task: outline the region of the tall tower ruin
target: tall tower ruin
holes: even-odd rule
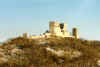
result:
[[[61,34],[61,31],[59,23],[54,21],[51,21],[50,24],[49,28],[50,26],[50,33],[54,35],[58,35]]]
[[[65,23],[61,23],[60,26],[61,31],[64,35],[67,31],[67,28],[66,30],[67,24]]]
[[[25,38],[29,37],[27,35],[27,33],[23,33],[23,37]]]
[[[76,38],[80,38],[78,36],[78,32],[77,28],[73,28],[72,32],[74,37]]]
[[[49,27],[51,35],[53,35],[65,37],[69,36],[69,32],[67,32],[67,27],[66,29],[67,25],[68,24],[64,23],[59,24],[58,22],[52,21],[51,21],[49,25],[51,25]]]

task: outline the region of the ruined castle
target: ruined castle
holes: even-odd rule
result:
[[[37,38],[48,38],[52,36],[65,37],[78,38],[79,38],[78,33],[78,32],[77,28],[73,28],[72,32],[68,32],[67,25],[66,23],[60,23],[55,21],[51,21],[49,24],[49,30],[42,34],[38,36],[33,35],[35,36],[29,36],[29,38],[34,38],[32,39]],[[24,35],[26,38],[26,33]]]

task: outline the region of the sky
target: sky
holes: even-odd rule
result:
[[[49,28],[49,21],[56,21],[63,22],[68,24],[68,31],[71,32],[73,27],[77,27],[78,28],[80,37],[85,39],[94,40],[100,40],[100,22],[100,0],[0,0],[0,41],[2,41],[6,40],[10,38],[16,37],[21,35],[25,32],[26,32],[30,35],[38,35],[45,32],[45,30],[48,30]]]

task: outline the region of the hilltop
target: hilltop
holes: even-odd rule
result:
[[[0,47],[0,67],[93,67],[91,66],[95,67],[99,67],[100,59],[100,42],[98,41],[90,41],[82,39],[69,38],[55,37],[39,39],[30,39],[22,37],[16,37],[18,38],[13,38],[3,43],[2,44]]]

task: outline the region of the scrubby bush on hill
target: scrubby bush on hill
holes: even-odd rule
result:
[[[33,39],[33,40],[31,39],[19,37],[11,39],[7,42],[3,43],[3,44],[0,48],[1,50],[2,48],[4,52],[4,56],[0,56],[0,62],[2,57],[3,58],[7,59],[7,61],[3,63],[0,64],[0,67],[99,67],[97,63],[97,62],[100,58],[100,42],[98,41],[90,41],[78,39],[69,38],[65,38],[55,37],[43,39]],[[4,57],[5,55],[6,57],[6,58]]]

